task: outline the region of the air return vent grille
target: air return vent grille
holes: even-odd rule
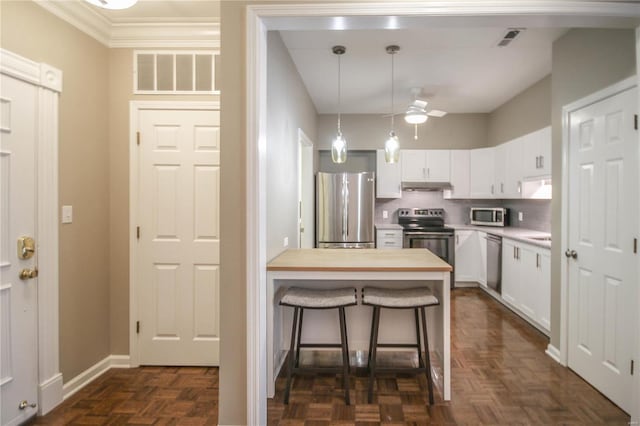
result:
[[[506,47],[518,37],[522,34],[521,33],[526,29],[522,28],[508,28],[504,35],[497,44],[498,47]]]
[[[218,59],[218,52],[208,51],[134,51],[134,94],[213,94],[217,93],[215,81],[215,70]]]

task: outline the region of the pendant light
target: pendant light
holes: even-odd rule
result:
[[[385,161],[388,163],[397,163],[399,160],[399,141],[394,129],[394,56],[400,49],[400,47],[396,45],[391,45],[386,47],[386,52],[391,55],[391,113],[391,130],[388,138],[385,143]]]
[[[347,158],[347,145],[341,131],[341,57],[346,51],[346,47],[337,45],[332,48],[333,53],[338,56],[338,109],[337,132],[337,136],[332,140],[331,151],[332,161],[335,163],[344,163]]]
[[[138,0],[84,0],[91,4],[105,9],[119,10],[120,9],[126,9],[133,6]]]

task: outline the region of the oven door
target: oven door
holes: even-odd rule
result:
[[[405,231],[403,237],[403,248],[426,248],[438,256],[454,268],[455,268],[455,258],[454,235],[445,233],[435,232],[409,231]],[[452,289],[455,283],[453,271],[452,271],[450,284]]]

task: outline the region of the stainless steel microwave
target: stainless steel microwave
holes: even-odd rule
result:
[[[470,210],[470,224],[474,225],[493,226],[501,226],[503,227],[508,225],[508,209],[504,208],[476,207],[472,207]]]

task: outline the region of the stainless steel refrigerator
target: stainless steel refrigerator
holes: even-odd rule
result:
[[[375,177],[374,172],[356,173],[327,173],[319,172],[317,176],[316,195],[317,200],[316,223],[316,247],[321,248],[375,248],[374,227]]]

